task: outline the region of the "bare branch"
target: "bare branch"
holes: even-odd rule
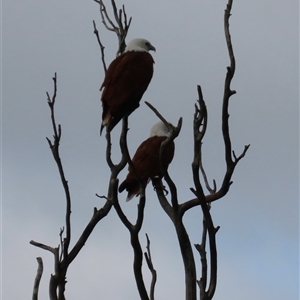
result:
[[[204,273],[202,273],[203,277],[203,281],[198,282],[202,296],[201,300],[211,300],[215,292],[217,281],[217,254],[216,241],[215,236],[219,228],[220,227],[214,227],[212,219],[210,213],[209,208],[207,204],[203,198],[202,195],[198,195],[197,191],[193,189],[190,189],[199,199],[203,214],[203,219],[205,222],[209,237],[210,262],[210,281],[209,286],[206,292],[205,289],[204,282],[206,285],[207,277],[207,268],[205,271],[205,264],[204,267]],[[205,247],[205,241],[203,246],[202,244],[197,250],[202,252],[199,252],[204,261],[206,260],[206,253],[203,257],[203,247]],[[205,238],[206,240],[206,235]]]
[[[54,254],[56,253],[58,248],[54,248],[50,246],[31,240],[30,243],[32,245],[48,251],[49,251]]]
[[[174,129],[175,127],[164,118],[153,105],[146,101],[145,102],[145,103],[156,115],[159,119],[163,122],[170,132],[174,131]],[[181,122],[182,124],[182,121]]]
[[[202,168],[202,150],[201,145],[202,147],[202,141],[206,132],[207,122],[207,111],[206,106],[204,101],[201,87],[198,84],[199,106],[195,105],[195,109],[193,125],[194,141],[194,156],[192,164],[193,178],[194,184],[197,191],[200,196],[204,199],[204,192],[200,180],[199,169],[201,164]],[[186,206],[182,205],[181,208],[184,214]]]
[[[210,187],[205,170],[203,166],[202,157],[202,141],[206,132],[208,119],[208,115],[206,105],[203,96],[202,90],[200,85],[197,86],[198,92],[199,100],[199,109],[196,104],[195,107],[195,113],[194,118],[195,122],[194,127],[194,135],[195,135],[194,139],[197,143],[199,145],[195,145],[195,152],[196,154],[198,150],[199,152],[198,154],[199,156],[194,158],[194,162],[198,164],[204,180],[205,185],[207,189],[211,194],[216,192],[216,183],[214,179],[213,182],[213,188]]]
[[[200,170],[202,174],[204,181],[205,185],[207,189],[210,193],[210,194],[214,194],[216,191],[217,189],[216,182],[213,178],[213,187],[210,187],[207,177],[204,167],[203,166],[202,157],[201,155],[200,162]]]
[[[202,224],[203,224],[201,244],[195,244],[195,246],[200,256],[202,269],[201,267],[201,277],[199,281],[197,281],[200,291],[200,300],[205,299],[206,294],[205,290],[206,288],[208,275],[207,272],[208,268],[207,267],[206,245],[207,237],[207,233],[208,231],[205,219],[203,215],[203,220]]]
[[[57,293],[57,287],[60,286],[60,293],[63,289],[64,292],[64,288],[62,289],[61,285],[63,285],[64,287],[65,282],[65,278],[66,270],[61,270],[60,268],[59,255],[59,247],[55,248],[46,245],[41,243],[36,242],[32,240],[29,243],[35,246],[51,252],[54,256],[54,268],[55,274],[51,275],[49,287],[50,300],[58,300]]]
[[[147,234],[146,233],[147,244],[146,249],[148,250],[144,254],[148,267],[152,275],[152,277],[150,289],[150,300],[154,300],[154,294],[155,286],[157,279],[157,273],[155,269],[154,268],[151,255],[150,246],[150,241]]]
[[[112,31],[116,31],[117,29],[109,17],[105,6],[102,0],[93,0],[96,2],[100,5],[100,12],[102,20],[102,22],[106,28],[107,30]],[[108,26],[107,22],[109,23],[111,27]]]
[[[126,48],[126,44],[125,40],[132,20],[131,16],[128,22],[127,16],[124,5],[123,4],[122,9],[118,10],[114,0],[111,0],[111,4],[113,9],[113,14],[115,19],[116,25],[109,16],[107,12],[106,6],[104,4],[102,0],[93,0],[100,5],[100,13],[102,21],[107,30],[115,32],[118,38],[119,46],[116,56],[124,52],[125,48]],[[124,17],[124,22],[123,20]]]
[[[82,233],[80,237],[70,252],[68,256],[68,264],[70,264],[76,257],[82,248],[85,244],[90,235],[100,220],[101,221],[109,213],[112,206],[112,202],[108,200],[107,200],[105,204],[102,208],[98,210],[94,207],[94,212],[92,217],[91,219]]]
[[[219,191],[213,195],[211,195],[214,200],[223,196],[228,192],[229,188],[232,183],[231,178],[234,171],[235,167],[240,159],[244,157],[250,145],[245,146],[243,153],[239,157],[238,159],[232,160],[232,148],[229,130],[229,115],[228,110],[229,104],[229,100],[232,95],[236,93],[234,90],[231,90],[231,82],[233,78],[235,71],[235,59],[232,45],[230,32],[229,27],[229,19],[231,15],[232,0],[228,0],[227,6],[225,10],[224,17],[224,27],[226,42],[228,50],[230,61],[230,65],[227,70],[225,81],[222,112],[222,132],[224,141],[225,149],[225,157],[227,168],[223,181],[222,185]],[[235,157],[235,153],[233,156]]]
[[[62,184],[65,192],[66,202],[66,213],[65,217],[66,227],[66,236],[64,239],[64,246],[62,250],[65,259],[67,259],[69,245],[71,237],[71,224],[70,220],[71,212],[71,197],[68,184],[64,174],[64,171],[59,153],[59,147],[61,136],[61,125],[56,126],[55,114],[54,109],[56,99],[57,91],[57,76],[56,72],[53,79],[54,83],[54,92],[51,100],[47,92],[48,103],[51,111],[51,118],[54,134],[53,139],[53,143],[47,138],[48,143],[52,151],[53,156],[58,168]]]
[[[120,31],[121,29],[122,31],[122,23],[120,18],[122,17],[118,15],[118,10],[117,8],[114,0],[111,0],[112,8],[113,6],[113,11],[115,19],[115,21],[116,21]],[[120,13],[121,15],[121,10]]]
[[[38,294],[40,282],[43,272],[43,262],[41,257],[37,257],[38,267],[36,277],[34,282],[33,293],[32,299],[34,300],[38,300]]]
[[[219,190],[214,192],[216,185],[214,181],[214,188],[210,191],[210,195],[205,196],[207,202],[212,202],[224,197],[227,193],[232,183],[231,179],[236,166],[240,159],[241,159],[245,156],[248,149],[249,149],[250,145],[246,145],[242,154],[237,157],[232,150],[230,135],[229,130],[229,115],[228,111],[229,103],[229,99],[232,95],[236,93],[230,86],[235,72],[235,59],[231,39],[229,28],[229,20],[231,13],[232,4],[232,0],[228,0],[228,3],[224,15],[224,26],[226,42],[229,54],[230,61],[230,65],[227,69],[227,72],[225,80],[224,93],[223,97],[222,118],[222,131],[225,148],[225,152],[226,170],[223,180],[222,184]],[[185,211],[199,204],[199,200],[197,197],[186,202],[182,205]],[[196,185],[196,189],[199,195],[199,190]],[[203,193],[201,193],[201,194],[203,198]],[[233,161],[232,154],[234,159]]]
[[[233,0],[228,0],[227,6],[225,10],[224,19],[224,27],[226,42],[230,59],[230,67],[229,67],[231,72],[230,77],[233,78],[235,71],[235,59],[232,45],[230,32],[229,27],[229,19],[231,15],[231,12]],[[232,94],[236,93],[234,92],[236,91],[231,91]]]
[[[104,73],[108,72],[107,71],[107,69],[105,61],[105,57],[104,50],[105,48],[100,39],[99,33],[97,29],[95,21],[93,19],[94,33],[96,35],[98,43],[100,47],[101,55],[102,64],[104,69]]]
[[[240,160],[245,156],[247,151],[248,151],[248,149],[250,146],[250,144],[246,145],[245,144],[243,152],[237,157],[236,156],[233,150],[234,160],[235,166],[239,161]]]
[[[51,119],[54,133],[54,137],[56,137],[60,138],[60,136],[57,131],[57,128],[54,116],[54,105],[56,100],[57,90],[57,75],[56,72],[53,78],[52,77],[54,84],[54,89],[52,97],[51,98],[48,92],[46,92],[48,104],[51,110]]]

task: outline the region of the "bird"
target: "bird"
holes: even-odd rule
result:
[[[169,137],[170,133],[167,127],[164,123],[160,121],[154,125],[151,129],[150,133],[150,137],[141,143],[137,149],[132,159],[132,163],[136,172],[135,173],[129,165],[128,169],[128,173],[125,180],[120,184],[119,189],[120,193],[126,190],[128,193],[126,201],[131,200],[134,196],[138,196],[140,193],[140,184],[136,174],[138,175],[145,187],[150,179],[157,177],[162,178],[163,176],[161,169],[159,157],[160,147],[162,143]],[[168,166],[174,158],[175,145],[173,141],[169,144],[168,144],[164,150],[163,157],[164,161]]]
[[[153,58],[149,52],[151,50],[156,51],[155,47],[147,40],[142,38],[135,38],[128,43],[123,53],[112,61],[108,68],[103,82],[100,88],[102,92],[101,98],[103,110],[102,117],[102,122],[100,130],[100,136],[104,127],[107,126],[107,132],[110,132],[125,115],[129,116],[135,109],[139,107],[139,103],[153,76],[154,62]]]

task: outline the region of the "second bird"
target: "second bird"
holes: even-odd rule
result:
[[[158,122],[153,126],[151,130],[150,137],[141,143],[132,159],[132,163],[138,176],[139,176],[144,185],[148,185],[147,184],[149,180],[155,177],[162,177],[162,174],[159,156],[160,148],[161,144],[169,137],[170,133],[166,127],[163,122]],[[131,167],[128,167],[129,171],[127,176],[125,180],[120,184],[119,189],[119,193],[126,189],[128,193],[127,201],[131,200],[135,195],[139,195],[140,191],[140,183]],[[170,144],[168,144],[164,150],[163,157],[164,163],[169,165],[173,159],[175,147],[173,140]]]

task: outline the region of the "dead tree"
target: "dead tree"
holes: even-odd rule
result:
[[[192,162],[193,182],[193,187],[190,188],[195,197],[182,202],[178,200],[177,188],[168,171],[163,156],[165,147],[179,135],[183,120],[179,118],[177,126],[170,124],[150,103],[146,103],[156,116],[166,124],[172,134],[162,143],[160,150],[160,160],[163,176],[168,186],[169,196],[166,196],[162,180],[158,178],[152,180],[160,205],[173,223],[180,249],[185,271],[185,300],[196,300],[199,292],[201,300],[209,300],[213,298],[216,289],[217,279],[217,258],[216,235],[219,228],[214,226],[210,211],[211,203],[224,197],[227,193],[232,183],[231,179],[236,166],[245,155],[250,145],[246,145],[242,153],[238,157],[232,149],[229,128],[229,99],[236,92],[231,89],[231,82],[235,72],[235,61],[229,28],[229,19],[231,14],[232,0],[228,0],[224,16],[224,28],[230,63],[227,69],[223,96],[222,123],[226,169],[220,188],[218,188],[215,179],[211,187],[202,163],[202,145],[207,126],[207,110],[201,87],[197,86],[198,98],[195,108],[193,123],[193,133],[194,155]],[[46,138],[58,169],[61,180],[65,193],[66,208],[65,217],[65,225],[60,230],[60,243],[56,248],[32,240],[30,244],[51,252],[54,257],[54,272],[51,276],[49,284],[49,296],[51,300],[65,300],[66,277],[69,266],[79,253],[97,224],[114,208],[124,226],[128,229],[133,252],[133,268],[137,289],[142,300],[153,300],[155,292],[156,272],[151,256],[150,245],[150,240],[147,235],[146,252],[143,252],[139,239],[139,233],[143,224],[146,203],[145,186],[136,173],[136,177],[140,180],[141,191],[139,196],[136,221],[134,224],[130,222],[121,207],[118,197],[118,176],[128,163],[133,168],[127,145],[128,117],[123,118],[122,129],[119,142],[120,146],[121,158],[116,164],[111,157],[112,143],[110,133],[106,133],[106,161],[110,169],[110,174],[107,195],[96,195],[106,201],[100,209],[94,208],[92,216],[74,246],[70,249],[71,233],[71,195],[61,159],[59,149],[62,132],[61,125],[57,125],[54,111],[57,95],[57,74],[53,76],[54,88],[52,97],[47,92],[47,99],[51,114],[51,119],[53,131],[53,139]],[[110,17],[102,0],[93,0],[99,4],[101,20],[106,29],[115,33],[118,39],[118,45],[117,55],[123,52],[126,46],[126,38],[131,22],[131,18],[127,19],[125,8],[117,9],[115,1],[111,0],[114,20]],[[203,214],[203,226],[201,243],[193,245],[200,256],[201,268],[201,277],[197,278],[195,261],[192,244],[182,218],[186,212],[197,206],[201,206]],[[33,300],[38,300],[38,289],[43,270],[42,258],[38,258],[38,270],[34,285]],[[144,257],[152,276],[150,287],[150,292],[148,292],[143,278],[142,265]],[[93,22],[94,30],[100,49],[102,63],[105,73],[107,69],[105,59],[105,48],[102,43],[94,20]],[[210,254],[209,263],[206,254],[207,248]],[[208,195],[204,190],[204,186],[208,190]]]

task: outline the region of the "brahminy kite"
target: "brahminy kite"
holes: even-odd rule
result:
[[[119,193],[126,189],[128,191],[128,195],[126,201],[131,200],[135,195],[139,195],[140,191],[140,185],[138,180],[135,174],[138,174],[138,175],[145,186],[146,186],[149,180],[155,177],[159,177],[162,178],[162,174],[159,157],[159,153],[161,144],[169,137],[170,133],[167,128],[163,122],[159,122],[153,126],[151,130],[150,137],[141,144],[138,148],[132,160],[136,173],[132,169],[129,165],[128,171],[129,170],[128,174],[125,180],[120,184],[119,189]],[[175,146],[173,141],[164,149],[163,158],[166,164],[169,165],[173,159]]]
[[[110,132],[115,126],[125,115],[129,116],[139,105],[139,103],[151,80],[153,73],[153,67],[154,61],[149,52],[151,50],[155,51],[155,48],[148,40],[137,38],[130,41],[123,53],[114,60],[112,62],[108,68],[105,78],[99,90],[103,90],[101,98],[103,108],[102,121],[100,132],[101,135],[104,126],[107,126],[107,131]]]

